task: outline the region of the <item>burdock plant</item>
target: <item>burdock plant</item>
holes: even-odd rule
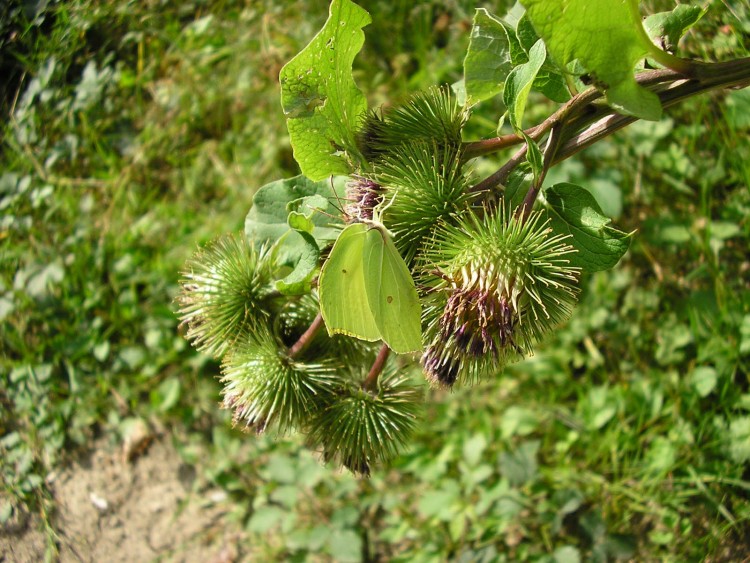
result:
[[[210,243],[187,261],[181,282],[182,292],[178,299],[180,306],[180,319],[187,327],[187,338],[201,351],[218,358],[222,357],[238,339],[262,330],[269,321],[269,302],[273,292],[271,284],[275,270],[273,255],[266,247],[257,248],[250,246],[243,235],[227,234]]]
[[[431,249],[427,252],[431,266],[425,277],[425,285],[429,288],[424,318],[426,348],[422,357],[422,364],[428,380],[451,387],[460,376],[472,382],[485,374],[495,373],[508,361],[532,354],[535,345],[548,333],[565,321],[572,313],[578,291],[577,284],[580,268],[571,266],[569,256],[576,250],[565,241],[570,237],[554,233],[540,213],[535,212],[525,219],[500,212],[481,217],[468,212],[454,225],[446,225],[439,231]]]
[[[668,42],[647,35],[633,2],[580,1],[561,11],[558,0],[527,0],[528,13],[506,21],[479,10],[472,30],[462,83],[416,93],[399,104],[370,110],[352,75],[352,62],[363,43],[369,14],[350,0],[332,0],[329,20],[311,42],[280,71],[281,99],[294,153],[303,175],[259,188],[246,221],[244,235],[222,237],[187,261],[179,304],[188,339],[201,351],[222,359],[223,405],[232,411],[235,424],[258,431],[301,431],[321,457],[363,475],[393,459],[407,443],[417,422],[424,391],[416,374],[421,370],[429,384],[448,387],[500,376],[506,364],[533,354],[536,346],[573,314],[582,274],[614,267],[627,250],[631,236],[612,227],[592,195],[583,188],[566,182],[543,188],[546,172],[558,162],[636,119],[659,119],[663,108],[697,93],[750,80],[750,68],[741,61],[713,64],[685,61],[655,46],[674,43],[690,24],[650,26],[650,33],[669,33]],[[475,105],[501,94],[511,132],[488,139],[466,141],[464,127]],[[525,106],[531,89],[563,105],[535,127],[522,129]],[[476,182],[471,162],[513,146],[519,147],[494,173]],[[620,33],[593,33],[597,16],[606,14],[607,22],[621,21]],[[662,69],[633,73],[646,56]],[[586,73],[585,81],[570,73]]]

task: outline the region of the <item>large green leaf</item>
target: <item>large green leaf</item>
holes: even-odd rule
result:
[[[535,79],[546,58],[546,51],[543,41],[538,40],[530,50],[528,62],[517,66],[509,73],[503,93],[503,99],[507,108],[510,122],[515,131],[522,130],[522,119],[528,97]]]
[[[651,44],[643,29],[637,7],[637,0],[522,0],[537,32],[544,40],[551,55],[563,66],[577,59],[591,75],[596,85],[605,91],[608,102],[618,111],[644,119],[657,120],[661,115],[661,105],[657,96],[636,84],[634,77],[634,66],[651,50]]]
[[[610,219],[604,215],[592,194],[580,186],[568,183],[559,183],[545,190],[545,197],[551,208],[552,227],[557,233],[573,235],[570,243],[579,251],[570,255],[571,265],[580,267],[589,273],[613,268],[629,248],[632,233],[626,233],[609,226]]]
[[[485,9],[481,8],[475,12],[468,50],[464,62],[464,73],[466,96],[466,104],[472,105],[495,96],[501,92],[506,79],[513,66],[512,60],[512,42],[517,43],[514,30],[506,23],[496,18]]]
[[[258,246],[277,244],[277,262],[294,267],[299,263],[300,259],[310,253],[309,241],[302,236],[301,231],[308,231],[319,248],[336,239],[341,221],[332,215],[337,212],[331,202],[323,208],[323,202],[335,201],[338,194],[344,194],[346,177],[336,177],[333,181],[333,188],[330,180],[314,182],[303,176],[298,176],[293,178],[275,181],[260,188],[253,198],[253,205],[245,220],[245,235]],[[312,228],[302,225],[308,222],[312,222]],[[311,198],[317,194],[322,198]]]
[[[539,38],[525,12],[518,22],[516,29],[508,22],[493,15],[483,8],[479,8],[475,13],[468,50],[464,62],[464,83],[467,104],[472,105],[502,93],[510,72],[516,67],[529,62],[529,52]],[[533,89],[537,90],[553,100],[561,103],[567,101],[570,97],[565,81],[558,68],[548,59],[537,74],[533,84]]]
[[[280,75],[282,107],[287,119],[287,124],[295,157],[304,175],[313,180],[321,180],[330,175],[350,173],[350,160],[359,158],[355,140],[355,132],[367,107],[366,99],[357,87],[352,75],[352,62],[364,43],[362,28],[372,21],[367,11],[348,0],[332,0],[329,17],[324,26],[305,48],[282,68]]]

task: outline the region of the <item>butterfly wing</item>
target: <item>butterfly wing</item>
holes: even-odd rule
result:
[[[366,291],[363,263],[363,254],[366,241],[367,226],[359,223],[350,225],[343,230],[336,241],[321,271],[319,282],[319,296],[321,312],[329,334],[341,333],[368,341],[381,340],[381,335],[369,306]]]
[[[412,276],[389,235],[378,227],[370,227],[366,230],[363,251],[363,279],[370,310],[383,341],[396,353],[407,353],[419,351],[422,347],[421,332],[421,307]]]

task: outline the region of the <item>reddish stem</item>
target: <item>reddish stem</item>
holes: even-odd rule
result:
[[[390,348],[384,344],[381,348],[375,360],[362,385],[362,388],[372,393],[376,392],[377,390],[378,379],[384,367],[390,352]]]
[[[312,341],[317,332],[323,324],[323,318],[319,313],[305,332],[300,337],[294,345],[290,347],[287,354],[289,358],[295,358],[305,350]]]

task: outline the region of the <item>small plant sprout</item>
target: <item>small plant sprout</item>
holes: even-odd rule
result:
[[[658,120],[663,110],[683,99],[716,88],[750,82],[748,62],[698,63],[662,54],[624,4],[595,0],[561,13],[558,0],[528,0],[526,15],[504,22],[479,9],[460,84],[431,88],[390,107],[370,109],[352,74],[352,62],[362,46],[369,14],[350,0],[332,0],[329,20],[314,40],[280,71],[281,95],[294,154],[303,175],[259,188],[245,223],[245,237],[225,236],[188,260],[180,301],[180,317],[189,326],[187,337],[202,351],[223,359],[224,406],[233,412],[235,424],[256,430],[301,431],[322,457],[363,475],[395,458],[417,424],[424,388],[418,383],[420,370],[429,384],[448,388],[498,375],[507,363],[532,355],[537,344],[573,315],[582,275],[614,267],[628,249],[632,235],[613,227],[589,191],[571,183],[543,184],[550,167],[637,119]],[[506,113],[500,118],[513,132],[489,139],[466,140],[465,126],[475,105],[501,94]],[[528,95],[533,89],[559,105],[547,119],[527,129],[522,128]],[[476,182],[471,161],[518,146],[497,170]],[[611,19],[610,8],[622,11],[621,33],[579,33],[599,16]],[[474,38],[485,36],[487,25],[500,26],[509,43],[500,54]],[[635,72],[646,56],[666,67]],[[337,216],[337,183],[345,199]],[[335,50],[336,57],[322,59],[322,50]]]

